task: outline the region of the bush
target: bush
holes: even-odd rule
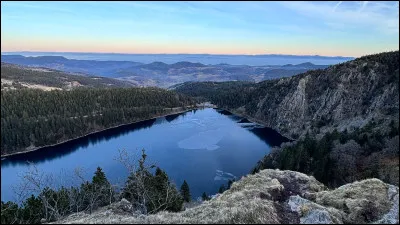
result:
[[[330,158],[335,161],[335,170],[333,170],[334,175],[334,179],[337,183],[342,184],[355,181],[358,172],[357,169],[357,160],[358,156],[362,154],[362,149],[360,145],[356,142],[354,140],[350,140],[344,144],[337,144],[333,149],[330,154]]]

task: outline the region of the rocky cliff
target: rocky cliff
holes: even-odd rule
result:
[[[354,127],[362,127],[372,120],[379,123],[384,130],[390,121],[395,120],[398,124],[399,106],[399,51],[395,51],[362,57],[351,61],[329,67],[325,69],[312,70],[296,76],[260,82],[256,84],[234,85],[230,83],[192,83],[179,86],[176,91],[197,97],[205,97],[217,105],[233,112],[247,117],[272,128],[289,137],[303,136],[307,131],[315,131],[315,133],[323,133],[327,131],[332,131],[335,127],[340,131]]]
[[[265,169],[254,175],[249,175],[234,183],[231,188],[218,196],[197,206],[178,213],[163,212],[147,216],[134,213],[128,201],[124,200],[101,209],[91,214],[79,213],[70,215],[57,223],[172,223],[290,223],[399,223],[399,187],[384,183],[377,179],[369,179],[345,185],[333,190],[328,189],[314,178],[298,172]]]

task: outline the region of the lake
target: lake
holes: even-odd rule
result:
[[[115,159],[119,154],[119,149],[125,149],[128,153],[136,155],[138,160],[142,149],[146,150],[147,157],[146,161],[155,164],[167,172],[168,176],[180,187],[184,179],[188,182],[193,199],[197,198],[204,192],[211,194],[217,193],[221,184],[227,184],[229,179],[238,179],[242,176],[248,174],[260,159],[269,152],[271,146],[280,145],[286,139],[273,130],[251,122],[223,110],[218,109],[206,108],[158,118],[119,127],[93,134],[61,144],[55,146],[43,148],[36,151],[8,157],[1,161],[1,201],[16,201],[12,186],[20,184],[21,180],[20,175],[27,171],[29,167],[28,161],[34,163],[39,170],[57,177],[57,181],[67,186],[80,183],[77,179],[69,181],[66,177],[72,176],[76,168],[84,169],[84,179],[91,179],[98,166],[102,168],[110,182],[123,184],[128,176],[128,172],[122,164]]]

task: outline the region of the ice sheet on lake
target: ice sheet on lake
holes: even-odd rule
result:
[[[178,142],[178,146],[181,148],[186,149],[200,149],[215,150],[219,148],[220,147],[216,144],[223,138],[224,134],[224,132],[220,129],[216,129],[218,130],[210,130],[202,132],[200,132],[190,137],[185,139]]]
[[[190,121],[192,122],[200,126],[206,127],[204,126],[207,126],[205,124],[200,121],[202,120],[194,119]]]
[[[252,128],[256,126],[256,124],[252,123],[239,123],[240,126],[246,128]]]
[[[216,170],[216,176],[214,178],[215,181],[224,180],[226,181],[234,179],[236,180],[236,175],[235,177],[232,173],[224,172],[220,170]]]
[[[193,125],[198,126],[204,127],[208,126],[204,123],[204,121],[197,119],[192,119],[188,120],[175,122],[171,122],[171,125],[183,127],[193,127]]]
[[[239,123],[240,126],[244,128],[252,129],[257,128],[264,128],[264,126],[259,124],[253,123]]]

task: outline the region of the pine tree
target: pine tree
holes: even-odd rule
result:
[[[157,191],[161,193],[166,191],[167,189],[168,183],[169,185],[169,180],[167,175],[165,171],[164,171],[158,167],[157,168],[155,173],[154,182],[154,183],[155,184],[151,185],[155,187]]]
[[[202,195],[202,200],[205,201],[209,200],[210,199],[206,193],[204,191]]]
[[[191,198],[189,186],[186,181],[185,179],[181,187],[180,191],[182,196],[184,200],[184,201],[189,202],[190,202]]]
[[[226,189],[224,184],[223,183],[220,187],[218,192],[221,193],[223,193]]]
[[[105,174],[100,167],[97,167],[95,174],[92,179],[93,190],[91,191],[95,192],[100,193],[100,196],[98,202],[100,206],[104,206],[114,200],[112,199],[113,191],[110,184],[105,175]]]
[[[231,186],[235,180],[236,179],[231,179],[233,180],[229,179],[228,182],[228,188],[226,189],[230,189],[231,187]]]
[[[107,183],[108,182],[106,178],[105,174],[100,167],[97,167],[97,169],[95,173],[95,174],[92,179],[92,183],[98,185],[103,185]]]
[[[5,203],[2,200],[1,202],[1,224],[6,224],[21,223],[20,219],[21,215],[21,210],[17,204],[13,202],[9,201]]]

